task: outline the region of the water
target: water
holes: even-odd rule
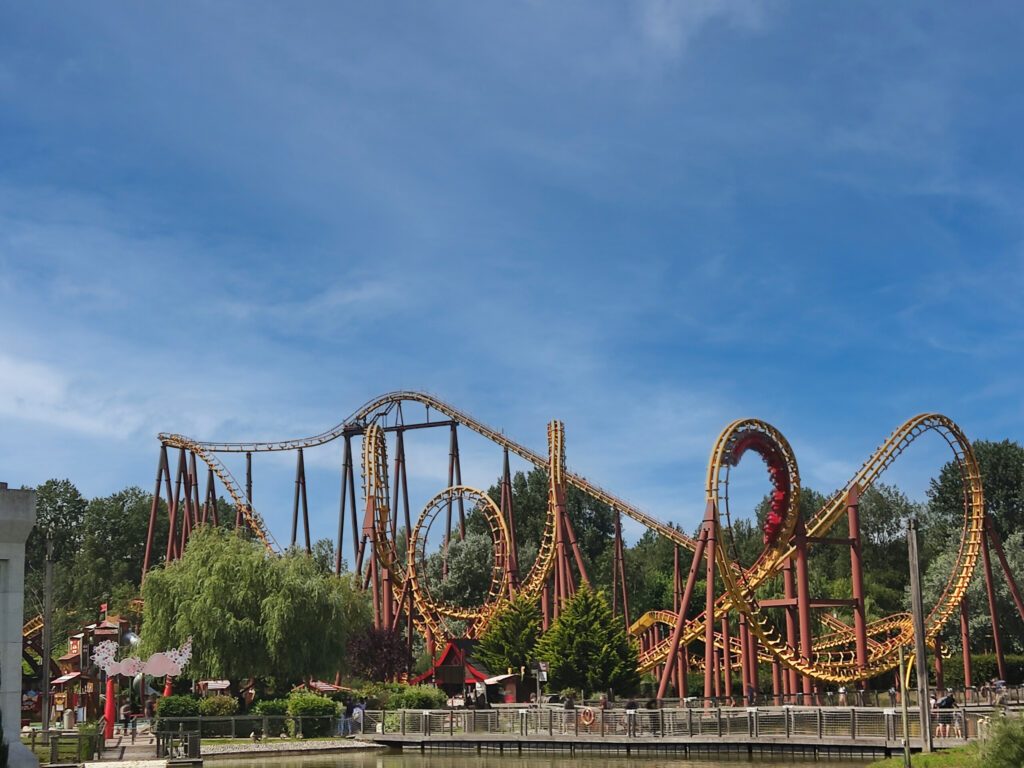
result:
[[[752,766],[779,768],[803,768],[817,764],[814,760],[785,759],[781,761],[760,761],[734,760],[722,758],[694,759],[662,755],[647,755],[627,756],[596,754],[586,754],[573,756],[542,753],[525,753],[521,756],[495,753],[481,755],[460,753],[378,752],[374,751],[303,757],[289,757],[236,760],[216,760],[217,768],[238,768],[242,765],[258,768],[712,768],[719,765],[728,768],[741,768]],[[833,759],[830,764],[859,768],[868,765],[870,761],[843,759]]]

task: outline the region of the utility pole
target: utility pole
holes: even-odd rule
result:
[[[915,661],[923,751],[932,752],[931,714],[928,690],[928,677],[923,606],[918,545],[918,522],[915,516],[907,520],[907,530],[910,576],[911,598],[915,647]]]
[[[50,711],[50,678],[52,649],[51,645],[52,615],[53,562],[53,542],[52,535],[47,535],[46,542],[43,624],[43,636],[41,698],[42,709],[41,718],[42,729],[45,734],[49,727]]]

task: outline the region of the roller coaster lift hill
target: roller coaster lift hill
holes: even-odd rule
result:
[[[200,524],[219,524],[218,485],[233,501],[236,527],[246,527],[270,552],[282,549],[253,506],[253,454],[291,451],[297,458],[290,545],[297,546],[300,527],[306,550],[311,547],[304,452],[337,440],[343,441],[335,568],[340,573],[346,525],[350,525],[353,569],[371,595],[375,626],[402,632],[411,650],[417,632],[432,654],[439,643],[457,636],[478,638],[504,604],[515,595],[540,603],[545,631],[588,576],[566,505],[566,489],[572,486],[615,510],[612,591],[613,608],[639,646],[639,670],[656,674],[659,698],[688,695],[686,670],[703,669],[705,698],[731,697],[735,670],[742,681],[741,696],[758,687],[758,667],[769,664],[775,697],[816,694],[825,685],[857,685],[897,667],[901,648],[913,655],[915,633],[909,613],[868,622],[865,612],[859,515],[860,498],[917,438],[934,431],[950,447],[963,484],[963,529],[955,562],[940,596],[924,618],[926,643],[933,650],[940,688],[942,669],[941,629],[958,617],[963,648],[970,648],[966,591],[977,566],[983,568],[999,675],[1006,677],[1000,625],[995,612],[993,552],[1023,619],[1024,603],[984,504],[982,479],[969,441],[953,421],[934,412],[915,416],[897,428],[839,491],[805,521],[800,514],[800,478],[795,456],[785,437],[769,423],[741,418],[726,426],[713,445],[707,471],[705,516],[694,539],[566,468],[564,426],[556,420],[548,425],[548,455],[538,454],[435,397],[399,390],[371,400],[338,426],[313,437],[273,442],[224,443],[199,441],[177,434],[162,434],[143,572],[156,563],[153,543],[157,525],[170,526],[165,560],[179,559],[191,532]],[[440,551],[445,575],[451,536],[464,537],[467,508],[485,519],[493,547],[491,582],[482,605],[459,606],[435,597],[426,574],[429,533],[443,528]],[[675,549],[673,606],[631,617],[620,515],[625,515],[673,542]],[[749,568],[738,561],[729,501],[729,474],[749,452],[758,455],[765,465],[770,486],[770,508],[763,527],[764,550]],[[536,558],[525,573],[520,572],[509,464],[510,453],[548,472],[548,506]],[[404,435],[418,429],[448,429],[448,486],[431,499],[414,522],[410,508]],[[504,452],[498,505],[484,492],[462,484],[458,437],[460,428],[477,433]],[[814,598],[809,587],[808,550],[816,546],[841,547],[850,552],[852,594],[847,598]],[[221,458],[227,454],[245,454],[245,482],[241,487]],[[703,611],[696,611],[694,589],[702,570],[706,584]],[[781,576],[784,596],[769,598],[764,593]],[[973,685],[970,654],[963,654],[965,686]],[[688,573],[680,567],[682,548],[694,553]],[[355,449],[361,462],[361,493],[356,497]],[[206,466],[206,489],[200,501],[199,462]],[[158,499],[167,504],[168,521],[158,521]],[[406,411],[425,409],[423,420],[406,420]],[[847,536],[834,535],[845,516]],[[395,456],[389,465],[389,434]],[[398,541],[408,531],[408,547]],[[702,643],[702,654],[689,651]]]

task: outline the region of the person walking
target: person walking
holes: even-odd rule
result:
[[[349,737],[354,735],[353,730],[353,718],[355,707],[355,700],[352,698],[348,698],[345,703],[341,724],[340,735],[344,737]]]
[[[575,722],[575,700],[573,694],[569,693],[564,697],[563,704],[563,715],[561,733],[566,733],[570,722]]]
[[[625,705],[627,725],[627,736],[633,737],[637,735],[637,714],[638,704],[634,698],[630,698]]]
[[[130,701],[126,699],[120,708],[120,712],[119,713],[122,726],[122,733],[127,735],[129,728],[131,717],[131,708]]]

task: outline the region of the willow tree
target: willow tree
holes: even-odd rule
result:
[[[345,668],[348,640],[370,623],[367,599],[348,576],[340,577],[324,573],[308,555],[292,551],[280,557],[268,554],[261,545],[219,528],[201,528],[192,534],[181,559],[149,573],[143,586],[144,612],[141,652],[151,653],[180,645],[191,635],[193,654],[188,670],[191,677],[237,680],[249,677],[270,677],[287,681],[330,675]]]

